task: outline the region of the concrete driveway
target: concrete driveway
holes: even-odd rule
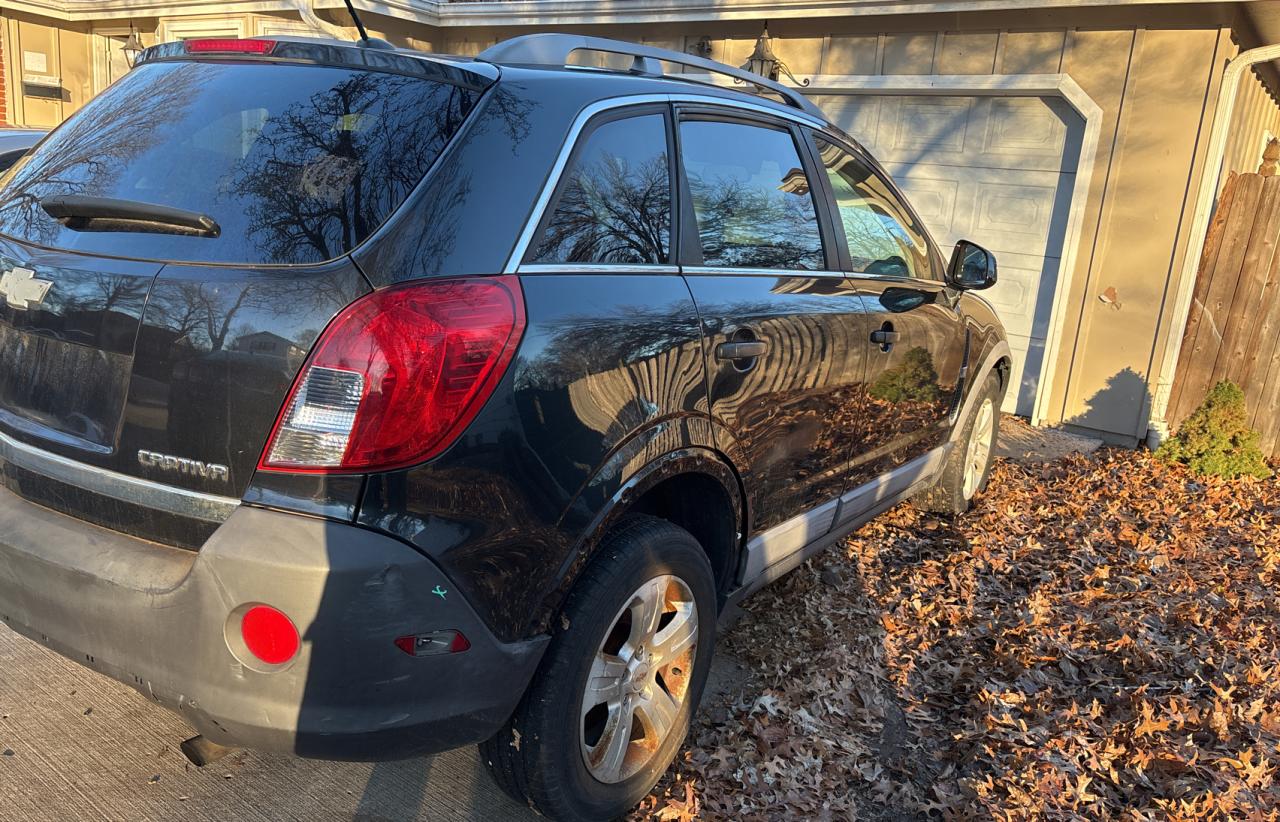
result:
[[[81,667],[0,626],[0,820],[48,821],[81,820],[299,820],[524,820],[537,818],[530,810],[508,799],[490,780],[472,747],[425,759],[379,764],[320,762],[240,751],[202,769],[191,767],[177,746],[194,732],[180,720],[131,689]]]
[[[178,745],[194,733],[188,726],[132,689],[86,669],[0,626],[0,822],[64,822],[68,820],[181,820],[187,822],[352,820],[358,822],[421,820],[481,820],[499,822],[542,818],[511,800],[493,784],[472,746],[429,758],[377,764],[324,762],[241,750],[201,769],[188,764]],[[703,701],[704,711],[734,696],[748,680],[744,667],[722,653],[717,653]]]

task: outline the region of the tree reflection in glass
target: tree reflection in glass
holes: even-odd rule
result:
[[[716,121],[690,121],[681,123],[682,153],[700,236],[704,264],[708,266],[803,270],[820,270],[826,266],[812,196],[792,136],[786,131]]]
[[[59,248],[126,257],[240,264],[322,262],[350,250],[373,232],[421,180],[478,99],[477,91],[418,77],[329,66],[176,61],[144,64],[94,99],[0,181],[0,233]],[[125,231],[75,231],[44,213],[39,200],[52,195],[88,195],[177,208],[208,216],[222,228],[217,238]]]
[[[658,113],[604,123],[591,134],[573,162],[531,262],[546,263],[664,264],[669,261],[669,241],[671,216],[670,179],[664,117]]]

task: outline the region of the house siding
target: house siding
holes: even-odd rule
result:
[[[1237,100],[1218,184],[1219,190],[1225,184],[1228,172],[1257,172],[1266,136],[1280,137],[1280,107],[1273,92],[1265,85],[1256,71],[1249,71],[1242,77],[1242,86]]]

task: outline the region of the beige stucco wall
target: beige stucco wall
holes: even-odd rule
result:
[[[1100,136],[1071,287],[1066,299],[1059,358],[1052,382],[1041,386],[1049,395],[1050,422],[1063,421],[1130,438],[1144,434],[1147,417],[1146,382],[1169,340],[1171,277],[1182,265],[1191,194],[1199,184],[1206,137],[1223,65],[1239,48],[1231,41],[1236,12],[1222,5],[1162,7],[1157,15],[1139,6],[984,13],[778,20],[770,25],[776,51],[795,74],[1068,74],[1101,109]],[[9,14],[5,24],[11,78],[19,74],[20,50],[37,41],[57,56],[66,94],[56,105],[25,98],[14,119],[48,123],[68,114],[92,93],[93,25],[57,24]],[[576,30],[686,50],[706,36],[713,58],[737,65],[745,60],[760,30],[759,20],[695,23],[580,27]],[[537,29],[435,28],[367,14],[370,32],[402,45],[471,55],[502,38]],[[1280,134],[1280,112],[1260,81],[1251,74],[1237,114],[1226,168],[1254,162],[1264,129]],[[243,14],[210,18],[210,24],[235,20],[245,35],[261,34],[272,26],[298,25],[294,15]],[[174,21],[135,21],[148,41]],[[1119,301],[1107,304],[1097,297],[1114,287]]]

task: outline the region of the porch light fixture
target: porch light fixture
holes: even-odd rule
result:
[[[808,78],[802,82],[796,78],[783,62],[777,57],[772,48],[772,39],[769,34],[766,21],[762,33],[757,40],[753,52],[741,68],[776,82],[783,73],[793,84],[801,86],[808,86],[810,82]]]
[[[121,49],[130,68],[133,67],[138,57],[145,48],[138,33],[131,22],[129,35],[122,45]]]

